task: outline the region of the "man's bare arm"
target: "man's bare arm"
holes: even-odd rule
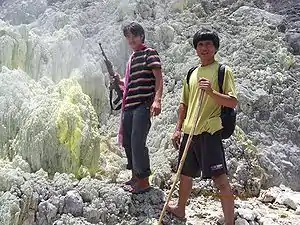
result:
[[[172,142],[175,149],[179,149],[180,144],[181,134],[182,125],[186,116],[187,110],[187,106],[185,104],[181,103],[179,107],[179,114],[176,126],[176,128],[173,134],[172,138]]]
[[[239,101],[235,98],[228,95],[222,94],[214,90],[212,92],[208,92],[208,95],[213,98],[216,103],[222,106],[228,107],[231,108],[235,108],[237,106],[238,102]]]
[[[182,126],[185,118],[186,118],[187,108],[187,106],[185,104],[181,103],[180,102],[179,110],[179,114],[176,126],[176,131],[181,131]]]
[[[154,101],[161,102],[161,100],[163,92],[163,83],[162,72],[160,68],[154,68],[156,69],[152,69],[152,71],[155,77],[155,96]]]

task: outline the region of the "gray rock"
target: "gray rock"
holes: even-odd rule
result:
[[[10,130],[10,134],[2,138],[3,132],[1,132],[0,144],[1,148],[8,141],[7,138],[13,137],[10,141],[12,145],[2,148],[6,151],[1,151],[1,155],[12,158],[18,154],[28,163],[33,171],[37,171],[43,167],[48,173],[53,174],[56,172],[71,172],[80,175],[85,168],[96,167],[100,153],[100,136],[97,132],[97,127],[98,121],[97,116],[88,97],[84,94],[78,82],[69,80],[62,81],[56,85],[52,84],[52,89],[44,87],[29,76],[24,72],[9,71],[7,68],[7,71],[2,70],[0,78],[1,95],[0,102],[0,111],[3,111],[2,107],[8,103],[12,102],[1,115],[1,122]],[[69,102],[66,98],[59,98],[60,94],[67,97],[70,86],[73,86],[73,103]],[[75,119],[76,113],[70,112],[76,108],[79,110],[78,113],[82,110],[87,112],[82,114]],[[77,143],[70,144],[71,138],[75,138],[75,132],[78,132]],[[15,88],[19,89],[18,97],[8,90],[14,90]],[[60,108],[67,105],[68,103],[73,104],[66,110]],[[77,104],[83,104],[87,107],[75,106]],[[61,101],[68,101],[60,105],[59,102]],[[69,123],[70,126],[65,126],[64,122]],[[73,157],[83,158],[79,161]],[[81,116],[88,116],[84,120]],[[64,136],[65,132],[69,132],[67,136]],[[61,157],[57,161],[57,155]],[[79,150],[82,145],[82,152]],[[2,83],[2,79],[7,81]],[[78,123],[78,119],[83,121]],[[68,117],[70,121],[66,122]],[[17,46],[21,48],[21,44]],[[23,57],[19,55],[15,57]],[[9,79],[5,79],[8,75]],[[66,128],[68,130],[62,131]]]
[[[59,193],[60,194],[64,195],[70,190],[73,188],[73,183],[72,183],[75,178],[75,176],[71,174],[69,175],[65,174],[55,173],[53,179],[53,185]]]
[[[273,225],[277,223],[274,223],[274,220],[270,218],[267,218],[263,217],[259,220],[260,224],[265,225]]]
[[[69,213],[73,215],[74,216],[82,216],[83,210],[83,202],[82,198],[78,192],[73,190],[72,191],[68,191],[65,197],[64,202],[64,213]]]
[[[266,191],[262,191],[261,193],[260,200],[265,203],[273,203],[276,199],[278,196],[280,192],[280,188],[278,187],[273,187],[271,188]]]
[[[237,209],[237,212],[240,216],[241,217],[249,221],[252,221],[256,219],[257,217],[256,213],[252,210],[250,209],[241,208]]]
[[[81,179],[79,183],[77,188],[80,194],[85,202],[91,202],[91,201],[99,196],[99,193],[98,186],[102,185],[96,180],[93,180],[87,177],[82,179]]]
[[[246,23],[255,23],[259,22],[259,23],[263,21],[263,22],[276,27],[281,24],[282,24],[284,17],[280,15],[273,14],[268,12],[267,11],[256,8],[246,6],[242,6],[232,14],[232,18],[233,17],[236,19],[240,19],[244,21]]]
[[[8,192],[5,192],[4,194],[0,196],[0,216],[1,214],[0,220],[0,224],[2,225],[11,224],[18,224],[19,222],[19,218],[21,210],[20,207],[19,203],[19,199],[15,196]]]
[[[47,201],[43,201],[45,202],[41,202],[38,206],[37,219],[37,224],[40,225],[46,225],[51,224],[54,220],[58,211],[56,207],[52,204]]]
[[[239,218],[235,221],[235,225],[249,225],[249,224],[246,219],[240,218]]]
[[[300,55],[300,40],[299,42],[300,37],[300,33],[296,33],[296,32],[294,33],[290,32],[286,34],[286,39],[291,49],[291,52],[296,55]]]
[[[294,209],[295,211],[297,209],[297,205],[293,199],[291,198],[293,197],[287,197],[283,200],[283,204],[290,208]]]
[[[255,221],[249,221],[249,223],[248,221],[249,225],[259,225],[259,223]]]
[[[286,206],[294,210],[296,210],[299,205],[300,207],[300,194],[298,193],[292,192],[289,188],[288,190],[280,193],[276,199],[275,203],[281,204]]]
[[[0,191],[8,191],[14,186],[21,186],[25,181],[21,174],[22,174],[21,170],[14,170],[11,168],[5,168],[5,169],[0,171],[0,181],[1,179],[0,186]]]
[[[91,207],[84,207],[83,210],[83,218],[84,216],[87,220],[89,222],[93,224],[95,224],[99,222],[100,220],[101,215],[101,211],[98,210],[98,209]]]
[[[26,161],[21,158],[23,157],[21,157],[17,155],[18,156],[15,156],[12,162],[13,169],[14,168],[20,168],[22,171],[30,173],[31,171],[30,165]]]
[[[299,207],[297,193],[281,187],[278,195],[270,190],[265,192],[260,189],[283,184],[299,191],[300,155],[299,114],[300,108],[299,57],[293,55],[287,50],[297,53],[299,26],[297,0],[283,1],[251,0],[186,0],[143,0],[103,1],[81,0],[52,1],[36,0],[30,1],[6,0],[0,4],[0,62],[0,158],[9,158],[12,162],[0,160],[0,225],[13,224],[36,225],[35,217],[39,224],[84,224],[131,225],[156,223],[172,180],[171,167],[176,168],[178,153],[171,145],[170,138],[175,126],[183,81],[189,68],[199,63],[192,45],[192,35],[201,27],[211,27],[220,34],[221,44],[217,56],[219,61],[228,64],[234,71],[239,101],[237,127],[235,134],[228,140],[224,140],[230,180],[235,191],[243,197],[258,196],[262,191],[262,201],[267,203],[278,202],[266,205],[254,198],[245,200],[243,204],[237,201],[238,212],[246,218],[239,218],[239,222],[254,218],[262,224],[297,224],[299,217],[296,213]],[[153,190],[146,194],[134,196],[124,191],[115,182],[121,169],[125,170],[124,163],[124,152],[114,145],[119,123],[119,112],[110,112],[107,97],[109,80],[97,43],[101,42],[116,71],[123,75],[126,62],[131,52],[123,37],[121,27],[133,20],[138,21],[146,30],[146,44],[157,49],[163,62],[164,80],[167,88],[164,92],[162,114],[152,119],[152,126],[147,143],[150,149]],[[215,193],[213,185],[203,185],[196,179],[192,196],[189,200],[187,224],[212,224],[221,212],[220,204],[210,196],[200,197],[206,193]],[[168,224],[183,224],[168,215],[164,218]],[[13,26],[8,24],[25,23],[35,21],[27,25]],[[62,172],[74,173],[81,181]],[[110,137],[100,138],[99,132]],[[102,181],[93,179],[93,174]],[[248,221],[250,225],[258,222]],[[287,208],[296,208],[296,212]]]
[[[300,149],[293,147],[289,147],[289,150],[286,150],[288,145],[282,145],[276,141],[272,146],[262,149],[259,160],[261,166],[265,169],[266,173],[265,179],[266,179],[263,183],[263,187],[269,187],[271,184],[276,185],[284,184],[289,186],[296,190],[300,189],[299,188],[299,184],[300,180],[299,176],[296,176],[296,173],[298,173],[298,168],[300,164]],[[279,154],[275,154],[274,149],[278,149],[276,151],[282,152]]]

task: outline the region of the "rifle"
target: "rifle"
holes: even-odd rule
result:
[[[110,103],[111,109],[114,109],[113,105],[117,105],[115,109],[116,110],[120,109],[121,107],[121,103],[123,96],[123,91],[120,89],[119,84],[119,77],[117,76],[115,76],[115,72],[114,72],[112,64],[108,59],[102,47],[101,43],[99,43],[99,46],[103,55],[105,64],[107,68],[110,78],[111,80],[113,77],[113,82],[110,87]],[[112,99],[113,91],[114,89],[117,94],[117,100],[116,98],[113,102]]]

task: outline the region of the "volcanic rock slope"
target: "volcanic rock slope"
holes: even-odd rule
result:
[[[202,27],[212,28],[220,34],[221,45],[217,58],[231,67],[235,74],[239,99],[237,128],[233,137],[225,142],[229,173],[233,187],[239,198],[236,202],[236,224],[299,224],[300,197],[298,192],[300,188],[299,106],[300,5],[298,1],[235,1],[231,0],[213,1],[203,0],[137,1],[125,0],[119,1],[65,0],[1,0],[0,5],[0,119],[0,154],[1,158],[0,181],[0,224],[154,224],[158,217],[173,177],[171,170],[175,168],[178,154],[171,146],[170,138],[175,126],[182,82],[189,68],[199,63],[191,44],[193,34]],[[144,196],[132,196],[122,190],[118,184],[126,179],[124,152],[115,146],[120,112],[110,112],[108,107],[106,70],[98,46],[99,41],[116,69],[122,75],[130,52],[121,31],[123,25],[133,20],[141,23],[146,31],[147,44],[157,49],[163,61],[165,88],[162,114],[153,120],[148,142],[153,172],[152,181],[155,188]],[[211,182],[196,180],[188,207],[187,224],[215,224],[221,214],[220,203],[213,194],[214,188]],[[165,219],[167,224],[183,224],[168,214]]]

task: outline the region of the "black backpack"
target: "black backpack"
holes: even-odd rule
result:
[[[223,128],[221,132],[221,135],[222,139],[226,139],[230,137],[233,133],[235,128],[236,122],[236,113],[237,115],[236,109],[225,107],[222,106],[221,109],[221,119]],[[218,78],[219,92],[222,93],[223,93],[223,89],[222,88],[224,79],[225,71],[226,66],[223,64],[219,64],[218,74]],[[189,84],[190,77],[192,73],[197,67],[192,67],[188,72],[186,79],[188,86]]]

